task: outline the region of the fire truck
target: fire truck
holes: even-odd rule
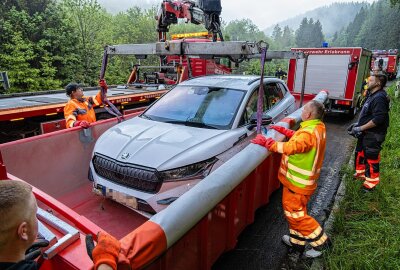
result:
[[[304,93],[304,100],[312,99],[321,89],[325,89],[329,91],[329,98],[326,104],[326,108],[327,112],[345,113],[352,118],[357,111],[361,100],[361,90],[363,81],[369,76],[372,52],[361,47],[335,48],[293,48],[292,51],[298,52],[302,52],[307,56],[303,59],[291,59],[289,63],[287,85],[294,96],[302,102]]]
[[[380,69],[387,74],[389,80],[392,80],[396,78],[398,70],[398,66],[400,57],[400,55],[397,49],[393,49],[389,50],[373,50],[372,53],[371,69]]]

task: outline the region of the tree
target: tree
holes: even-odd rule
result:
[[[307,18],[303,18],[298,29],[296,31],[296,45],[299,47],[307,47],[308,45],[309,40],[307,36],[307,32],[309,27],[308,19]]]
[[[312,36],[312,40],[310,41],[312,46],[315,47],[320,47],[324,41],[324,36],[322,30],[322,26],[319,20],[317,20],[314,24],[312,28],[312,33],[314,33],[314,34],[310,36]]]
[[[303,18],[299,28],[296,32],[296,42],[297,46],[302,47],[319,47],[321,46],[323,41],[324,41],[324,36],[322,32],[322,26],[319,20],[318,19],[315,23],[311,17],[309,21],[307,18]]]
[[[29,2],[17,1],[17,3],[0,15],[0,57],[0,68],[8,71],[11,84],[10,92],[43,90],[60,88],[61,84],[56,63],[60,59],[65,59],[64,50],[58,50],[61,48],[57,41],[70,32],[59,32],[62,27],[63,23],[55,2],[49,1],[42,1],[41,4],[48,3],[47,7],[40,5],[33,5],[37,2],[33,0],[32,7]]]
[[[398,3],[400,6],[400,0],[390,0],[390,2],[393,7],[397,5]]]
[[[345,46],[355,46],[354,41],[356,37],[360,31],[363,24],[368,15],[365,8],[362,7],[355,17],[353,21],[349,24],[347,28],[346,33],[352,39],[347,41],[346,44],[342,44]]]
[[[272,36],[273,39],[278,47],[281,47],[282,45],[282,33],[283,35],[281,27],[280,28],[279,24],[276,24],[273,31]]]
[[[85,84],[93,85],[97,83],[99,71],[99,63],[101,63],[101,55],[103,44],[100,43],[106,39],[111,40],[111,38],[104,34],[107,30],[107,24],[103,23],[110,20],[110,16],[106,14],[96,0],[63,0],[62,2],[66,15],[67,13],[74,30],[77,34],[76,39],[78,46],[78,54],[81,60],[81,64],[77,67],[76,78],[75,80]]]
[[[229,36],[232,41],[238,41],[242,40],[249,41],[257,41],[262,40],[266,41],[267,39],[266,35],[261,31],[259,29],[251,20],[247,19],[244,19],[240,20],[234,20],[228,23],[226,27],[222,30],[224,34]]]
[[[283,49],[289,49],[295,45],[295,39],[294,35],[293,30],[288,27],[290,26],[285,26],[283,31],[282,38],[282,45]]]

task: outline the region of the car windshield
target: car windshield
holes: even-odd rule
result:
[[[146,111],[141,117],[157,121],[205,128],[224,129],[230,129],[232,125],[239,107],[245,94],[245,91],[216,87],[194,86],[177,86],[166,94]]]

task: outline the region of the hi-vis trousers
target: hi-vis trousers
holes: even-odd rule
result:
[[[355,151],[355,163],[356,177],[364,180],[363,184],[366,189],[371,189],[378,185],[380,181],[380,169],[379,169],[381,145],[384,139],[384,134],[382,140],[378,140],[375,138],[375,134],[366,134],[362,137],[358,139],[357,144]],[[379,139],[379,134],[377,138]]]
[[[299,251],[303,251],[307,242],[311,244],[312,247],[317,249],[323,246],[328,239],[322,228],[316,220],[312,217],[307,214],[307,203],[311,196],[295,193],[284,186],[283,189],[282,203],[284,212],[287,220],[289,224],[290,237],[290,241],[293,246]]]

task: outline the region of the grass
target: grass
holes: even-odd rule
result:
[[[340,205],[340,209],[336,214],[331,237],[334,243],[332,250],[325,255],[323,259],[324,268],[329,269],[400,269],[400,116],[400,99],[394,100],[394,85],[387,90],[391,98],[390,125],[381,155],[381,181],[377,188],[374,192],[365,194],[361,192],[362,182],[352,179],[353,169],[348,166],[343,168],[345,175],[346,194]]]

